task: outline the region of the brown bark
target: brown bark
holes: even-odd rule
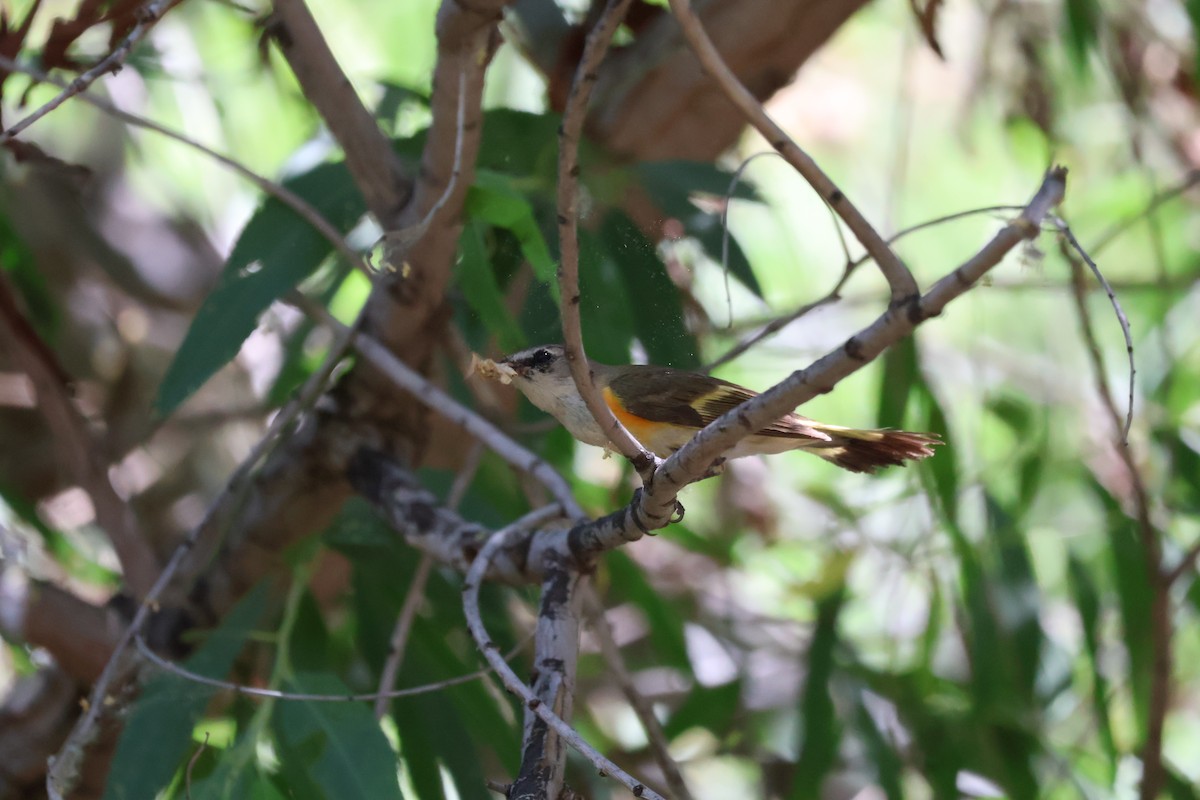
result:
[[[614,152],[633,160],[683,159],[711,161],[733,145],[746,126],[746,120],[706,74],[686,44],[675,20],[665,13],[640,33],[636,45],[614,53],[603,69],[596,89],[595,104],[585,133]],[[863,5],[866,0],[721,0],[697,5],[706,30],[729,67],[756,98],[764,101],[790,82],[802,63]]]

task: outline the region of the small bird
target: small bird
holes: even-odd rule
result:
[[[647,448],[663,459],[670,456],[711,421],[758,395],[755,391],[700,373],[647,365],[608,366],[589,360],[593,381],[616,418]],[[735,445],[725,459],[803,449],[849,471],[871,473],[878,469],[932,456],[934,446],[942,443],[937,435],[889,430],[866,430],[823,424],[792,412]],[[484,373],[507,378],[536,406],[552,415],[580,442],[607,448],[610,441],[592,417],[574,383],[564,347],[552,344],[534,347],[503,358]]]

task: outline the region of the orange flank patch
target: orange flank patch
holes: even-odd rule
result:
[[[646,447],[661,457],[666,457],[688,440],[694,431],[668,423],[652,421],[628,412],[620,403],[612,391],[607,387],[602,390],[603,399],[619,422]]]

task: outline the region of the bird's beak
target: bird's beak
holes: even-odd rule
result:
[[[514,376],[523,378],[527,377],[530,369],[528,365],[524,365],[517,362],[513,361],[511,356],[498,360],[496,364],[502,372],[508,373],[510,377]]]

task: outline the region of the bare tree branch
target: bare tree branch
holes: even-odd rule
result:
[[[306,97],[314,106],[343,150],[347,165],[371,212],[386,231],[398,226],[400,214],[412,195],[412,185],[401,164],[371,113],[360,100],[352,84],[341,69],[303,0],[276,0],[269,30],[297,78]]]
[[[81,682],[92,682],[102,671],[119,637],[120,629],[113,611],[87,602],[57,586],[25,576],[14,566],[0,571],[0,630],[5,637],[43,648],[53,656],[57,664],[72,678]]]
[[[747,119],[766,139],[810,184],[820,197],[835,210],[874,259],[891,287],[893,303],[898,304],[919,295],[919,289],[911,273],[882,237],[810,156],[799,147],[766,113],[762,105],[741,83],[719,54],[694,11],[689,0],[670,0],[670,5],[691,47],[707,73],[715,80]]]
[[[53,99],[0,134],[0,146],[9,142],[31,125],[59,107],[70,98],[83,92],[100,77],[106,73],[119,71],[132,50],[145,36],[151,28],[171,6],[181,0],[152,0],[143,5],[136,13],[137,22],[121,42],[105,57],[94,66],[63,87],[63,91]]]
[[[560,258],[558,277],[560,292],[560,309],[566,354],[575,385],[596,423],[623,456],[630,460],[645,482],[649,481],[659,461],[626,429],[605,403],[591,376],[582,336],[580,309],[578,221],[578,150],[588,104],[599,66],[605,55],[612,37],[628,9],[631,0],[609,0],[587,39],[583,54],[575,73],[560,129],[557,193]]]
[[[517,777],[509,791],[509,800],[535,800],[560,797],[565,786],[566,744],[555,729],[536,713],[538,708],[549,708],[559,720],[569,720],[573,712],[580,629],[579,610],[579,587],[584,578],[567,559],[550,557],[544,562],[545,570],[535,637],[535,654],[530,687],[538,703],[526,705],[522,761]]]
[[[49,348],[26,317],[5,273],[0,271],[0,328],[15,361],[29,377],[36,389],[38,405],[52,432],[60,469],[86,490],[94,505],[98,523],[107,535],[119,559],[126,584],[137,597],[145,596],[159,570],[157,558],[129,504],[117,494],[108,474],[109,460],[70,396],[69,378]]]
[[[539,509],[497,532],[484,544],[468,570],[463,597],[464,610],[469,628],[479,648],[507,688],[521,697],[526,705],[542,722],[605,774],[614,777],[634,792],[635,796],[663,800],[658,794],[649,789],[589,745],[528,686],[515,673],[499,655],[496,644],[491,640],[483,623],[479,608],[479,591],[493,555],[505,548],[509,539],[526,529],[537,525],[549,517],[553,510]],[[543,794],[535,796],[557,798],[557,794]],[[548,785],[551,777],[548,773],[544,785]],[[557,576],[552,582],[565,579]]]
[[[1150,496],[1143,476],[1135,459],[1104,369],[1103,359],[1086,304],[1085,273],[1077,253],[1083,253],[1072,235],[1069,240],[1064,237],[1061,249],[1072,269],[1075,305],[1093,374],[1096,391],[1113,427],[1114,446],[1126,471],[1139,540],[1145,562],[1146,577],[1151,593],[1149,614],[1150,638],[1152,645],[1150,691],[1146,736],[1141,755],[1142,771],[1139,793],[1140,800],[1156,800],[1165,789],[1167,776],[1163,761],[1163,736],[1166,717],[1170,707],[1172,686],[1171,671],[1173,627],[1171,622],[1170,575],[1164,573],[1160,534],[1152,519]]]

